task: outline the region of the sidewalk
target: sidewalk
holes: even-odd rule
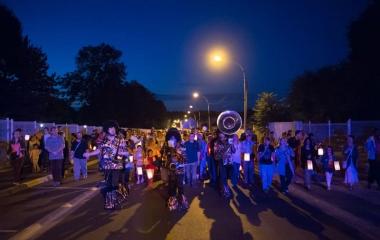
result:
[[[319,209],[323,212],[331,216],[341,220],[361,232],[365,233],[368,238],[375,239],[379,239],[380,235],[380,191],[376,189],[376,185],[371,188],[373,189],[367,189],[367,181],[360,181],[351,192],[344,184],[344,176],[343,172],[334,175],[330,192],[326,190],[326,185],[324,175],[318,174],[320,182],[312,182],[311,190],[307,190],[304,186],[303,171],[297,171],[297,182],[294,182],[290,185],[288,197],[294,200],[298,198]],[[279,185],[279,176],[274,178],[275,185]]]
[[[36,173],[32,173],[31,166],[24,165],[21,183],[22,184],[16,185],[13,184],[13,170],[10,166],[4,165],[0,169],[0,174],[1,178],[0,185],[0,196],[5,196],[14,194],[18,192],[35,186],[51,180],[52,179],[52,175],[46,172]],[[72,171],[73,167],[74,166],[70,165],[65,172],[65,177],[72,176]],[[87,162],[87,167],[92,166],[98,164],[98,160],[94,159]]]

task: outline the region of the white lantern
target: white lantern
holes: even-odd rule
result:
[[[339,161],[334,161],[334,168],[337,172],[338,171],[340,170],[340,166]]]
[[[324,154],[324,150],[321,146],[319,149],[318,147],[318,154],[319,156],[323,156]]]
[[[137,173],[139,176],[143,175],[143,171],[142,167],[137,167]]]
[[[24,137],[25,141],[29,141],[30,137],[30,135],[25,135]]]
[[[97,149],[96,145],[95,147],[94,145],[92,149],[95,151]]]
[[[244,161],[250,161],[250,153],[244,153]]]
[[[45,125],[41,123],[39,126],[41,127],[39,128],[43,128],[44,126]]]
[[[307,160],[307,169],[309,170],[313,170],[313,164],[312,160]]]
[[[241,173],[242,170],[242,166],[240,165],[239,170]]]
[[[195,142],[196,141],[197,141],[198,138],[196,134],[194,137]]]
[[[154,169],[148,169],[146,170],[147,174],[147,178],[150,179],[148,180],[153,179]]]
[[[123,158],[121,156],[117,156],[117,159],[120,160]]]
[[[132,162],[133,162],[133,155],[130,155],[129,157],[129,161]]]

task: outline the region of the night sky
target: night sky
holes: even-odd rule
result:
[[[176,1],[157,0],[153,1],[79,0],[50,1],[32,0],[0,0],[12,10],[22,23],[24,34],[28,34],[34,44],[41,47],[48,56],[50,71],[62,74],[74,70],[76,54],[81,47],[88,45],[94,45],[104,42],[112,45],[123,52],[123,61],[127,66],[128,80],[137,80],[163,100],[169,110],[185,110],[190,103],[205,110],[206,105],[203,101],[195,102],[191,99],[192,91],[197,90],[214,102],[221,102],[212,106],[212,110],[242,110],[242,75],[239,69],[233,65],[219,73],[212,72],[205,64],[207,50],[217,45],[226,47],[233,58],[246,68],[249,87],[249,107],[253,106],[258,93],[264,91],[274,91],[281,97],[285,96],[293,79],[307,70],[315,70],[325,65],[337,63],[345,58],[349,52],[346,35],[349,24],[364,10],[367,4],[367,0],[295,0],[283,1],[279,0],[215,1]]]

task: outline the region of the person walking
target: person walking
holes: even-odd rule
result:
[[[350,134],[347,138],[347,143],[344,149],[345,160],[343,164],[343,168],[345,168],[345,176],[344,183],[348,186],[350,190],[353,190],[353,186],[357,183],[359,182],[358,176],[357,165],[358,151],[356,146],[354,143],[354,136]]]
[[[368,186],[367,184],[368,189],[370,189],[372,184],[376,181],[379,189],[380,189],[380,167],[379,160],[380,162],[379,156],[377,153],[377,146],[379,149],[379,155],[380,153],[380,141],[378,131],[377,129],[374,129],[372,135],[367,139],[365,144],[365,148],[367,152],[367,157],[369,166],[368,173]]]
[[[87,159],[83,156],[84,154],[88,149],[88,144],[84,138],[82,137],[82,133],[77,131],[76,135],[76,139],[72,142],[71,147],[71,155],[73,159],[74,162],[73,167],[74,174],[74,178],[76,181],[80,180],[80,176],[82,175],[82,178],[85,179],[87,178]]]
[[[335,154],[334,154],[332,146],[328,146],[326,149],[325,153],[322,158],[322,162],[323,168],[325,173],[327,190],[330,191],[331,189],[331,184],[334,171],[335,171],[334,164],[336,160]]]
[[[194,185],[196,181],[197,167],[199,163],[200,155],[200,150],[199,145],[197,141],[195,141],[195,135],[194,133],[190,133],[188,142],[187,140],[184,145],[186,149],[186,167],[185,165],[186,178],[188,182],[189,185],[192,186]]]
[[[306,138],[301,149],[301,166],[304,171],[304,183],[305,187],[309,190],[311,190],[311,177],[313,173],[314,169],[316,165],[316,150],[313,148],[311,140],[308,138]]]
[[[234,133],[233,138],[233,145],[235,149],[235,151],[232,155],[233,161],[233,170],[231,180],[233,187],[237,187],[238,182],[239,178],[240,169],[242,157],[241,148],[241,146],[238,135]]]
[[[244,184],[248,187],[252,187],[254,183],[254,160],[255,156],[254,152],[254,148],[256,144],[253,140],[253,135],[251,131],[247,130],[244,134],[245,135],[245,139],[240,143],[240,149],[241,153],[243,156],[243,162],[244,180]]]
[[[272,183],[273,174],[274,170],[274,147],[270,144],[270,140],[269,136],[264,138],[264,143],[259,146],[258,151],[259,164],[260,172],[262,183],[262,188],[265,193],[268,193]]]
[[[14,174],[14,180],[13,184],[20,184],[21,180],[21,175],[25,157],[26,145],[24,140],[21,136],[21,129],[17,129],[13,132],[13,136],[10,142],[8,150],[9,159],[13,169]]]
[[[58,186],[61,184],[62,176],[62,163],[64,159],[64,155],[63,151],[65,147],[65,143],[63,138],[62,137],[58,135],[58,131],[56,127],[51,127],[50,131],[51,135],[47,138],[45,144],[45,148],[48,152],[49,154],[49,158],[53,180],[53,186]]]
[[[279,146],[275,151],[275,160],[278,173],[280,176],[281,188],[281,192],[284,193],[288,193],[288,187],[290,184],[294,175],[295,175],[295,167],[292,160],[293,159],[295,154],[292,148],[288,146],[287,139],[285,138],[281,138],[279,142]]]

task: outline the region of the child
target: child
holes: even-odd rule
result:
[[[153,164],[155,160],[155,157],[153,155],[153,150],[151,149],[149,149],[147,153],[148,155],[146,159],[146,165],[145,169],[146,167],[147,175],[149,170],[152,174],[152,178],[150,180],[148,176],[148,180],[148,184],[150,185],[153,181],[154,172],[155,168],[154,164]]]
[[[30,157],[33,167],[33,172],[35,173],[40,172],[40,168],[38,164],[38,162],[41,151],[38,144],[33,144],[33,146],[31,150],[30,151]]]
[[[137,145],[136,152],[135,150],[134,157],[136,165],[137,177],[137,184],[143,183],[144,181],[142,172],[143,166],[144,165],[143,162],[144,159],[142,146],[141,145]],[[141,170],[141,174],[139,174],[140,168]]]

